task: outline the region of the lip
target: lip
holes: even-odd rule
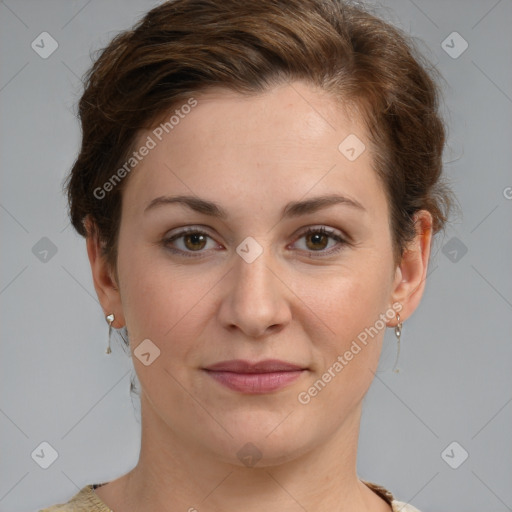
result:
[[[242,360],[237,360],[223,361],[207,367],[203,369],[208,375],[221,384],[233,390],[248,394],[262,394],[271,392],[285,387],[300,377],[308,369],[301,366],[288,362],[272,359],[268,359],[257,362],[253,362]]]
[[[251,374],[258,373],[287,372],[286,371],[304,370],[304,367],[288,362],[275,359],[268,359],[256,362],[252,362],[238,359],[236,360],[230,360],[219,362],[205,368],[206,370],[231,372],[238,373],[247,373]]]

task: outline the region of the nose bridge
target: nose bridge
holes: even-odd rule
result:
[[[227,325],[234,325],[251,336],[258,336],[262,334],[270,327],[283,324],[289,319],[289,309],[284,292],[284,285],[274,274],[276,265],[273,259],[273,252],[269,246],[262,241],[257,242],[253,239],[241,244],[237,249],[228,295],[222,307],[222,321]],[[260,252],[255,257],[255,251]]]
[[[235,267],[235,282],[236,292],[240,292],[244,295],[252,295],[255,299],[259,295],[263,298],[272,294],[272,285],[270,282],[273,277],[269,269],[272,265],[272,258],[270,249],[267,246],[264,251],[252,261],[247,261],[241,256],[236,260]]]

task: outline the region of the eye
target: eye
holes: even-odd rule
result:
[[[322,227],[311,227],[302,233],[299,239],[300,240],[304,238],[306,247],[304,250],[308,251],[310,257],[317,257],[310,252],[316,253],[320,253],[320,256],[333,254],[341,250],[348,242],[333,230]],[[329,240],[338,242],[338,244],[331,245],[331,250],[325,250],[329,245]]]
[[[162,240],[162,245],[170,251],[176,254],[188,257],[201,257],[206,251],[209,239],[213,242],[211,249],[219,247],[208,233],[197,228],[189,227],[182,230]],[[301,249],[307,252],[309,257],[320,257],[333,254],[341,250],[348,242],[334,230],[325,228],[326,227],[311,227],[301,234],[298,240],[305,239],[305,248]],[[333,241],[338,243],[331,244],[330,249],[326,250],[329,245]],[[318,256],[313,253],[319,253]]]
[[[209,234],[196,228],[186,228],[175,234],[162,240],[162,244],[173,253],[176,253],[181,255],[193,257],[200,256],[207,245],[208,239],[213,240]],[[201,253],[197,255],[190,253]],[[217,248],[219,246],[214,244]]]

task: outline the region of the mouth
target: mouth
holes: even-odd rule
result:
[[[304,373],[308,371],[306,367],[283,361],[270,359],[257,362],[253,362],[241,360],[233,360],[220,362],[202,369],[217,382],[232,390],[248,394],[262,394],[271,392],[285,387],[296,380]]]

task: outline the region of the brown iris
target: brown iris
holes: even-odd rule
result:
[[[187,234],[183,236],[184,243],[188,250],[199,250],[203,249],[206,243],[207,236],[199,233],[190,233],[192,234]],[[190,246],[188,243],[190,240]]]
[[[306,235],[306,244],[308,248],[316,250],[320,249],[320,250],[325,248],[327,246],[328,242],[328,236],[322,233],[318,232],[319,233],[314,233]],[[321,246],[317,245],[323,238],[324,243]],[[314,242],[312,246],[308,243],[310,239]]]

